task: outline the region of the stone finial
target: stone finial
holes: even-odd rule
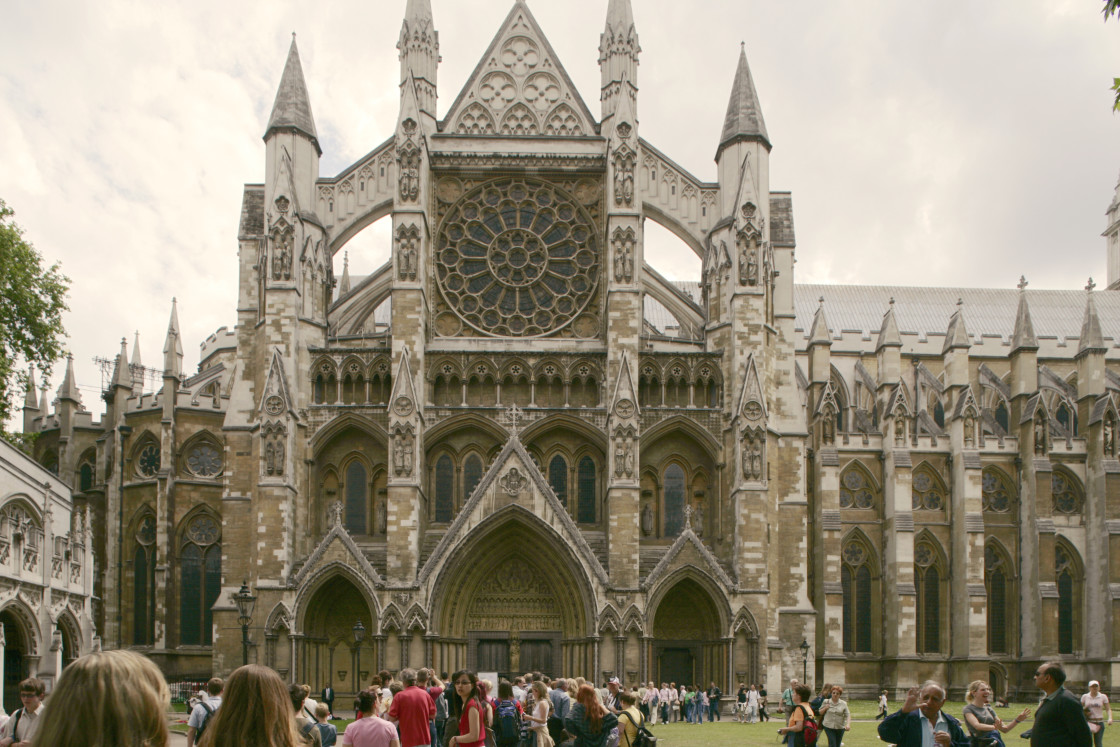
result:
[[[329,508],[330,514],[331,528],[341,526],[343,522],[343,516],[344,506],[341,501],[333,502]]]
[[[824,309],[824,296],[819,297],[819,306],[814,316],[810,331],[809,340],[810,344],[827,344],[831,345],[831,339],[827,320]]]
[[[691,530],[691,518],[694,512],[694,510],[690,504],[686,504],[683,510],[685,519],[685,530]]]
[[[1087,295],[1085,312],[1078,349],[1078,356],[1088,352],[1106,352],[1107,348],[1104,343],[1102,330],[1093,292],[1095,285],[1091,277],[1086,287]]]
[[[876,345],[876,353],[884,347],[901,347],[902,343],[895,313],[895,300],[893,296],[889,299],[889,304],[888,309],[884,315]]]
[[[1025,277],[1025,275],[1021,275],[1017,287],[1020,291],[1024,291],[1029,284]]]
[[[966,349],[971,346],[965,324],[963,313],[963,299],[959,297],[956,304],[957,308],[950,319],[942,352],[944,354],[952,349],[962,348]]]
[[[1037,350],[1039,346],[1033,327],[1033,323],[1025,290],[1028,284],[1025,276],[1021,276],[1018,286],[1020,291],[1019,300],[1014,329],[1011,342],[1012,353],[1021,350]]]
[[[1096,286],[1096,283],[1094,282],[1092,277],[1089,277],[1087,285],[1085,286],[1085,290],[1090,293],[1092,293]]]

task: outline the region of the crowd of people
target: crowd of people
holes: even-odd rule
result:
[[[322,703],[312,700],[308,685],[285,684],[275,670],[257,664],[236,668],[226,680],[212,678],[190,710],[187,738],[188,747],[597,747],[648,747],[653,734],[646,727],[668,722],[701,723],[720,719],[721,690],[712,682],[708,688],[651,682],[627,689],[614,677],[599,689],[583,679],[552,679],[536,672],[495,683],[464,670],[442,678],[429,669],[380,672],[353,702],[357,718],[340,733],[334,723],[334,689],[329,685],[322,691]],[[0,747],[168,747],[170,735],[167,718],[171,694],[161,672],[147,657],[125,650],[92,653],[67,666],[50,697],[59,707],[46,708],[44,683],[32,677],[20,683],[21,707],[0,723]],[[1003,737],[1032,716],[1030,707],[1005,720],[993,709],[993,690],[985,681],[975,681],[968,687],[968,700],[959,719],[943,710],[946,690],[934,681],[910,689],[899,711],[883,716],[877,732],[884,742],[904,747],[1003,745]],[[1066,673],[1058,662],[1040,664],[1033,678],[1042,695],[1030,729],[1022,733],[1032,746],[1101,747],[1105,728],[1113,723],[1111,705],[1095,680],[1079,699],[1065,688]],[[780,697],[784,725],[778,730],[788,747],[803,747],[807,733],[824,731],[829,747],[839,747],[853,720],[841,685],[827,685],[814,696],[808,686],[793,679]],[[767,691],[761,686],[740,684],[733,711],[738,722],[754,723],[769,720]],[[881,711],[886,712],[886,693],[882,694]]]

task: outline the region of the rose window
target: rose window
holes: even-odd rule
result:
[[[571,323],[594,299],[600,272],[600,258],[596,234],[590,217],[572,198],[556,187],[541,181],[513,178],[489,182],[467,193],[449,210],[438,232],[436,252],[437,285],[445,301],[464,322],[481,333],[494,336],[531,337],[556,332]]]
[[[140,450],[137,461],[137,469],[141,476],[146,477],[154,477],[160,468],[160,451],[159,446],[153,443],[148,443]]]
[[[842,477],[842,486],[839,497],[840,508],[872,508],[874,504],[874,497],[863,475],[855,470],[850,470]]]
[[[211,444],[200,444],[189,451],[187,458],[188,468],[192,474],[201,477],[213,477],[222,471],[222,455]]]

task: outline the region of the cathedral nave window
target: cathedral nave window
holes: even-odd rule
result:
[[[180,644],[185,645],[212,645],[212,607],[219,595],[221,586],[221,562],[220,525],[217,520],[204,512],[195,516],[187,526],[180,551]]]
[[[1058,596],[1057,604],[1058,608],[1058,654],[1073,654],[1079,642],[1077,632],[1080,617],[1077,613],[1081,606],[1082,590],[1084,580],[1076,552],[1065,542],[1059,541],[1055,547],[1055,578]]]
[[[842,555],[841,579],[842,595],[842,628],[843,650],[848,653],[871,653],[872,597],[871,553],[863,543],[857,540],[851,540],[843,546]]]
[[[915,585],[917,592],[918,632],[917,649],[919,653],[939,653],[941,649],[942,580],[944,576],[938,551],[930,541],[921,541],[915,546],[914,563]]]
[[[139,522],[134,537],[136,547],[133,557],[133,645],[147,646],[154,644],[155,602],[155,563],[154,554],[156,535],[155,517],[148,513]]]

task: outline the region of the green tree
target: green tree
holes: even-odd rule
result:
[[[1103,14],[1106,21],[1120,10],[1120,0],[1104,0]],[[1114,111],[1120,111],[1120,78],[1114,78],[1114,82],[1111,88],[1115,93],[1114,106]]]
[[[58,262],[44,271],[42,257],[24,237],[22,229],[12,221],[15,212],[0,198],[0,434],[5,434],[7,421],[14,411],[18,398],[26,392],[27,380],[26,366],[33,364],[49,377],[52,364],[62,356],[65,333],[61,316],[68,308],[65,299],[71,280],[61,273]]]

